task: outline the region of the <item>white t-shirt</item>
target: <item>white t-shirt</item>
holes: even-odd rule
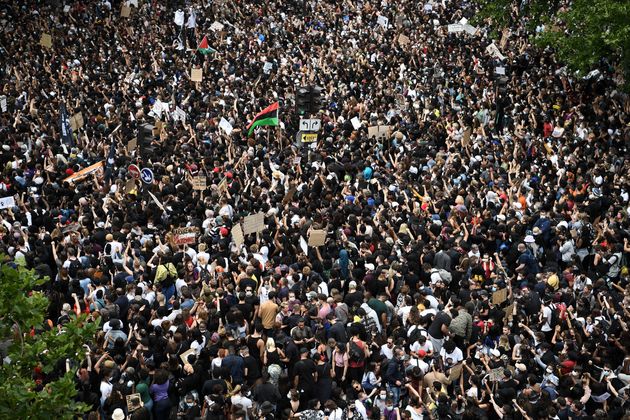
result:
[[[113,385],[109,382],[101,381],[100,388],[101,396],[100,400],[101,404],[102,407],[109,396],[110,396],[113,389]]]
[[[457,347],[456,346],[452,353],[447,353],[445,348],[443,347],[440,351],[440,356],[445,365],[447,365],[446,359],[451,359],[451,362],[447,364],[449,365],[447,366],[452,366],[463,360],[463,352]]]
[[[552,330],[551,326],[552,310],[549,306],[543,306],[543,316],[545,320],[545,322],[541,329],[544,332],[548,332]]]

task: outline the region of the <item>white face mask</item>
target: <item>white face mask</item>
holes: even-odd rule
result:
[[[386,398],[386,394],[380,394],[379,397],[380,399],[384,399]]]

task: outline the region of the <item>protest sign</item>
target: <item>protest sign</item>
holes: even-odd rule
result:
[[[218,189],[220,194],[224,194],[227,191],[228,187],[227,179],[225,176],[220,182],[218,185]]]
[[[495,381],[493,382],[499,381],[503,379],[503,374],[504,368],[502,367],[498,367],[500,368],[495,368],[490,371],[488,375],[488,380],[491,381]]]
[[[217,21],[214,21],[210,27],[211,30],[215,32],[218,32],[223,31],[224,27],[225,26],[221,23]]]
[[[230,136],[233,130],[233,127],[229,121],[222,117],[219,123],[219,128],[220,128],[225,131],[225,133],[229,136]]]
[[[136,185],[135,180],[136,179],[132,178],[128,180],[127,181],[125,185],[125,192],[126,194],[130,194],[136,189]]]
[[[410,45],[410,38],[407,36],[403,34],[400,34],[398,38],[398,43],[403,47],[408,45],[409,43]]]
[[[507,300],[507,296],[508,292],[507,288],[503,288],[503,289],[497,291],[492,294],[492,303],[496,305],[500,305],[501,304],[505,301]]]
[[[201,68],[195,68],[191,69],[191,81],[196,82],[201,82],[203,77],[203,72]]]
[[[83,117],[81,112],[79,112],[75,114],[70,118],[70,124],[73,131],[75,131],[83,127],[84,123]]]
[[[201,191],[206,190],[207,186],[207,178],[204,176],[198,176],[193,178],[193,183],[192,181],[193,186],[193,190],[196,190]]]
[[[74,222],[76,223],[72,223],[63,227],[62,232],[64,234],[70,233],[73,232],[77,232],[80,230],[81,226],[78,222]]]
[[[15,207],[15,200],[13,196],[10,196],[6,197],[0,198],[0,209],[11,208]]]
[[[50,34],[47,34],[45,33],[41,35],[40,44],[42,46],[46,48],[51,48],[52,46],[52,39]]]
[[[172,116],[173,121],[182,121],[183,123],[187,123],[186,122],[187,113],[183,110],[177,106],[176,106]]]
[[[69,176],[63,180],[63,182],[74,183],[79,182],[83,180],[90,175],[94,173],[102,173],[104,161],[100,161],[83,169]]]
[[[389,19],[386,17],[382,15],[379,15],[377,19],[377,23],[381,26],[386,29],[388,27]]]
[[[492,43],[486,47],[486,53],[487,53],[493,57],[503,61],[506,57],[502,55],[497,46],[493,43]]]
[[[471,25],[467,24],[463,24],[463,30],[468,34],[472,36],[474,36],[476,33],[478,29],[475,27]]]
[[[261,232],[265,229],[264,218],[264,213],[260,212],[255,214],[245,217],[243,221],[243,232],[246,236],[251,233],[256,233]]]
[[[317,247],[325,245],[326,238],[327,234],[327,230],[311,230],[308,237],[308,245],[312,247]]]
[[[232,232],[232,237],[237,247],[240,247],[244,242],[244,236],[243,231],[240,224],[235,224],[232,229],[231,234]]]
[[[128,18],[130,17],[131,9],[128,5],[123,5],[121,8],[120,16],[123,18]]]
[[[505,75],[505,67],[503,67],[499,66],[495,68],[495,74],[501,75]]]
[[[515,305],[516,304],[512,303],[504,309],[505,316],[504,317],[504,322],[506,323],[513,319],[513,313]]]
[[[189,244],[196,243],[196,236],[199,231],[198,227],[187,227],[183,228],[178,228],[173,230],[173,240],[176,245]]]
[[[185,14],[184,11],[180,10],[176,10],[174,14],[174,22],[177,26],[181,26],[180,27],[184,25],[185,18]]]
[[[447,27],[449,33],[458,33],[464,31],[464,26],[461,24],[449,24]]]
[[[137,147],[137,138],[132,138],[127,144],[127,151],[130,155]]]
[[[374,137],[377,139],[380,139],[388,137],[391,133],[391,126],[380,125],[378,126],[372,126],[368,127],[368,138],[371,139]]]
[[[454,381],[458,380],[461,375],[463,369],[463,365],[461,362],[450,368],[449,373],[449,379],[450,381]]]
[[[0,95],[0,108],[2,112],[7,112],[7,99],[6,95],[2,95],[1,97]]]
[[[131,414],[133,412],[143,407],[143,403],[142,398],[140,393],[134,393],[126,396],[127,412]]]

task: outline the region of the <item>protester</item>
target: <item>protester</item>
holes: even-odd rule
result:
[[[618,62],[601,61],[589,76],[572,74],[550,51],[536,48],[529,23],[514,10],[509,28],[493,40],[491,22],[465,23],[476,16],[476,5],[461,1],[227,2],[72,1],[34,4],[10,0],[0,5],[2,69],[1,113],[0,248],[7,264],[25,266],[50,279],[42,287],[49,298],[48,322],[63,335],[65,323],[86,313],[100,327],[77,371],[77,397],[103,418],[306,419],[495,418],[627,418],[630,407],[630,357],[628,260],[630,231],[627,144],[630,139],[630,98],[621,90]],[[314,143],[295,143],[300,117],[296,109],[298,88],[307,84],[323,87],[318,138]],[[278,125],[249,127],[260,111],[277,102]],[[123,403],[135,393],[142,409]],[[43,33],[51,34],[51,46],[36,42]],[[193,81],[192,68],[202,69],[202,81]],[[457,22],[474,32],[449,30]],[[323,246],[312,239],[324,231]]]

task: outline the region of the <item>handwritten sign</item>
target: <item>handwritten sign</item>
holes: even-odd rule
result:
[[[447,27],[449,33],[458,33],[464,31],[464,27],[462,24],[456,23],[458,24],[449,24]]]
[[[197,227],[187,227],[181,228],[174,229],[173,234],[173,240],[176,245],[188,244],[192,244],[196,242],[196,236],[199,230]]]
[[[15,200],[13,196],[10,196],[6,197],[0,198],[0,209],[12,208],[15,207]]]
[[[237,247],[240,247],[244,242],[244,236],[242,228],[240,224],[235,224],[237,225],[234,225],[231,232],[232,236],[233,239]]]
[[[132,152],[136,150],[137,146],[137,138],[132,138],[127,144],[127,152],[131,154]]]
[[[503,375],[504,368],[500,367],[501,368],[496,368],[491,370],[489,373],[488,380],[496,382],[496,381],[500,381],[503,377],[504,373]]]
[[[102,173],[104,161],[100,161],[81,170],[75,173],[64,179],[64,182],[73,183],[79,182],[83,180],[90,175],[94,173]]]
[[[183,110],[177,106],[176,106],[175,110],[172,115],[173,122],[174,121],[182,121],[184,124],[186,121],[187,113]]]
[[[409,37],[403,34],[400,34],[398,38],[398,42],[402,47],[407,46],[411,42]]]
[[[125,5],[124,4],[121,8],[121,11],[120,16],[123,18],[129,18],[130,16],[131,9],[129,6]]]
[[[46,48],[52,48],[52,39],[50,34],[47,34],[45,33],[41,35],[40,41],[40,45]]]
[[[73,232],[77,232],[81,229],[81,225],[79,223],[75,222],[76,223],[72,223],[66,226],[62,229],[62,233],[65,234]]]
[[[243,221],[243,233],[246,235],[253,233],[261,232],[265,229],[264,218],[264,213],[261,212],[245,217]]]
[[[382,15],[379,15],[377,19],[377,23],[384,28],[386,28],[388,27],[389,19],[386,17]]]
[[[192,182],[193,186],[193,190],[203,191],[206,190],[207,186],[207,178],[204,176],[198,176],[193,178]]]
[[[219,128],[221,128],[224,132],[225,130],[226,135],[230,136],[233,130],[233,127],[230,122],[223,117],[222,117],[219,123]]]
[[[382,126],[378,125],[380,126],[372,126],[368,127],[368,138],[371,139],[373,138],[380,139],[388,137],[391,133],[391,126]]]
[[[129,413],[131,413],[143,407],[143,402],[140,393],[135,393],[126,396],[126,401],[128,412]]]
[[[492,303],[496,305],[499,305],[506,301],[508,292],[507,288],[504,288],[493,293],[492,296]]]
[[[217,21],[214,21],[210,27],[211,30],[215,32],[218,32],[223,31],[224,27],[225,26],[221,23]]]
[[[351,119],[351,122],[354,130],[359,130],[361,127],[361,123],[358,117],[356,116]]]
[[[70,124],[73,131],[75,131],[83,127],[84,123],[83,117],[81,112],[79,112],[75,114],[70,118]]]
[[[325,246],[325,240],[326,242],[327,231],[322,229],[323,230],[311,230],[309,234],[308,241],[308,246],[315,247]]]
[[[501,53],[497,46],[493,43],[492,43],[486,47],[486,53],[487,53],[493,57],[499,59],[499,60],[503,60],[506,58]]]
[[[191,80],[194,82],[201,82],[203,78],[203,72],[201,68],[195,68],[191,69]]]

